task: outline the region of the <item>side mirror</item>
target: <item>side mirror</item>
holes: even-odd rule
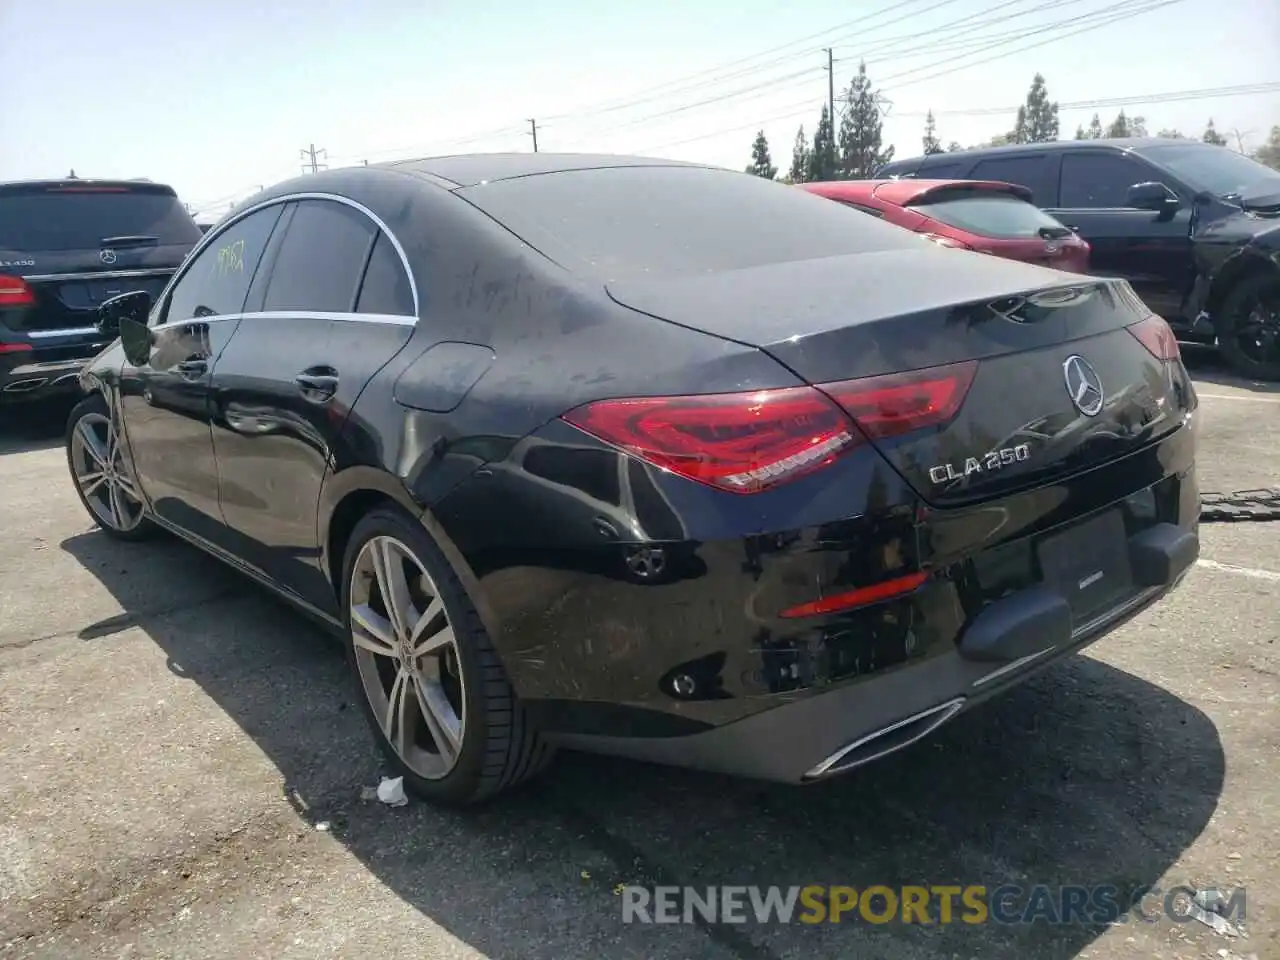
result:
[[[1177,197],[1165,184],[1158,182],[1145,182],[1132,185],[1128,188],[1126,202],[1128,207],[1156,212],[1165,212],[1171,209],[1175,209],[1180,205]]]
[[[141,322],[125,317],[119,321],[118,332],[125,357],[132,366],[137,367],[144,366],[150,362],[152,348],[154,344],[154,332],[145,322]]]
[[[152,295],[144,289],[117,295],[100,304],[97,311],[98,318],[97,323],[99,330],[108,335],[119,335],[122,321],[131,320],[144,326],[154,302]]]

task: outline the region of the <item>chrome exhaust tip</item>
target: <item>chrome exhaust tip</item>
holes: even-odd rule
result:
[[[48,382],[47,378],[33,378],[15,381],[8,384],[4,387],[3,392],[10,393],[23,393],[32,391],[41,388]]]
[[[806,782],[835,775],[881,758],[902,749],[923,738],[956,715],[966,703],[966,697],[957,697],[872,732],[841,748],[808,771],[802,779]]]

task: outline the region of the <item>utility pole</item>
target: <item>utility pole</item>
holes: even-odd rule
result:
[[[537,130],[537,126],[536,119],[531,118],[529,121],[533,147],[533,152],[538,153]]]
[[[833,48],[824,48],[827,55],[828,89],[828,104],[830,121],[832,129],[833,141],[834,139],[835,122],[834,115],[834,69]]]
[[[307,148],[300,149],[300,156],[305,162],[302,168],[304,172],[316,173],[321,169],[327,169],[327,164],[317,162],[319,157],[327,157],[327,152],[324,148],[317,149],[313,143]]]

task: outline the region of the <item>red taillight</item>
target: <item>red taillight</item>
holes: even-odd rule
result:
[[[10,354],[31,352],[33,348],[30,344],[24,343],[0,343],[0,354]]]
[[[924,233],[923,237],[942,247],[973,250],[970,245],[956,239],[933,233]]]
[[[948,421],[958,412],[973,381],[978,361],[965,361],[951,365],[822,385],[821,389],[834,398],[871,439],[884,439]]]
[[[783,618],[802,618],[836,613],[874,604],[905,595],[917,589],[926,582],[929,574],[918,572],[897,578],[835,594],[786,609],[778,615]]]
[[[1180,358],[1180,349],[1175,335],[1166,321],[1159,316],[1153,315],[1126,328],[1153,356],[1162,361],[1176,360]]]
[[[868,438],[881,439],[944,422],[958,411],[976,371],[976,360],[942,367],[822,385],[730,394],[605,400],[579,407],[563,416],[570,424],[651,464],[693,480],[736,493],[754,493],[798,477],[827,464]]]
[[[694,480],[737,493],[753,493],[820,467],[862,440],[856,428],[826,396],[810,386],[743,393],[674,397],[605,400],[574,409],[562,417],[573,425],[656,466]]]
[[[35,302],[34,293],[22,277],[0,275],[0,307],[30,306]]]

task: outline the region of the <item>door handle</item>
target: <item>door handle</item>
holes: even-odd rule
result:
[[[302,372],[295,376],[294,380],[303,396],[315,402],[323,403],[333,398],[337,391],[339,383],[337,372],[331,368],[325,367],[315,367]]]
[[[175,366],[178,373],[185,377],[197,377],[206,374],[208,369],[207,361],[202,359],[195,359],[180,362]]]

